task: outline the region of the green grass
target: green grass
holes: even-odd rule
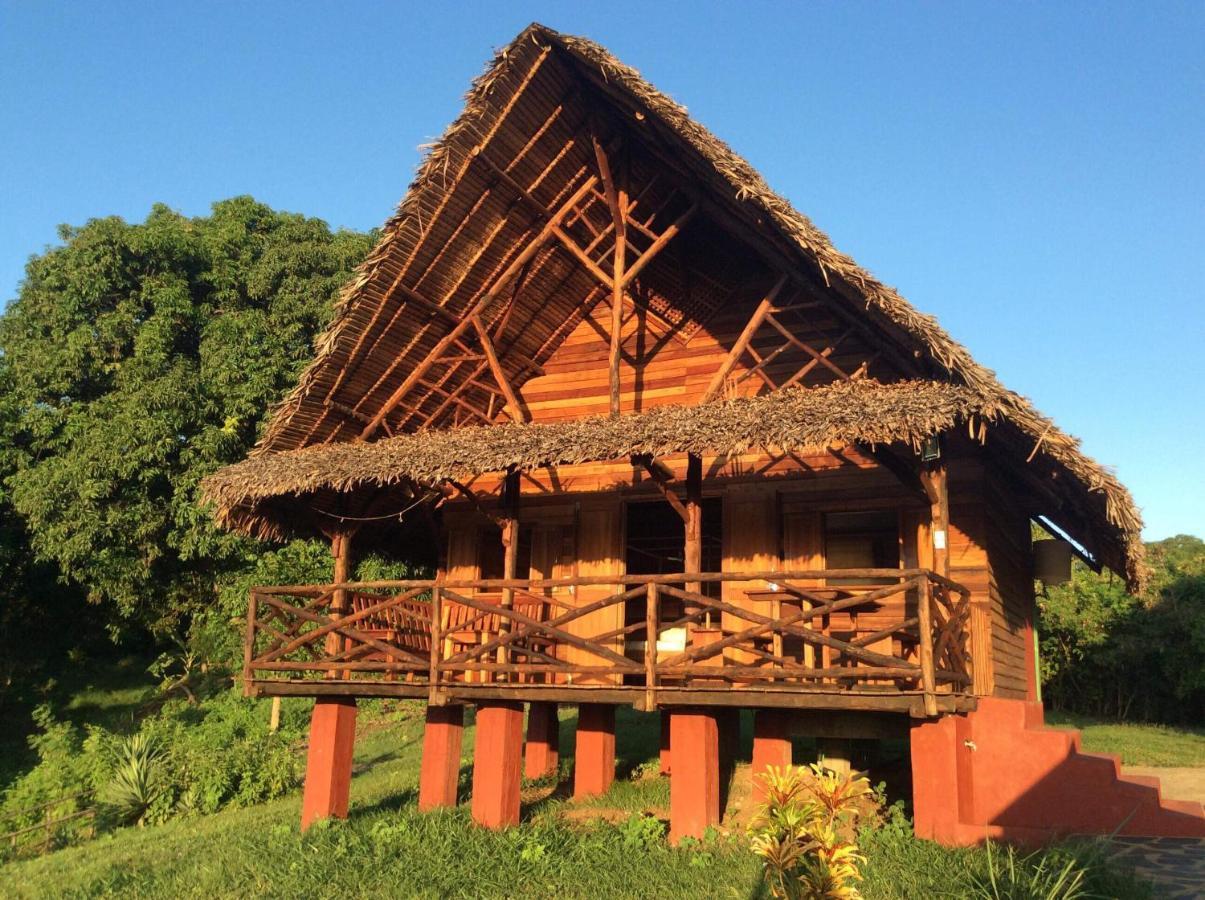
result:
[[[1052,727],[1073,728],[1081,730],[1083,749],[1088,752],[1116,754],[1127,765],[1194,767],[1205,767],[1205,729],[1133,723],[1121,723],[1064,713],[1048,712],[1046,720]]]
[[[560,792],[526,806],[522,826],[499,834],[474,827],[465,806],[440,814],[418,815],[415,800],[422,727],[421,707],[403,703],[364,730],[358,741],[350,818],[298,833],[299,796],[146,829],[126,829],[37,859],[9,864],[0,871],[5,896],[23,897],[385,897],[626,897],[693,896],[747,898],[763,897],[757,865],[738,835],[683,849],[670,848],[663,840],[649,840],[645,829],[623,828],[624,815],[664,810],[669,799],[666,780],[648,775],[659,744],[656,718],[620,710],[619,771],[637,773],[572,817],[565,814],[577,807]],[[915,840],[907,829],[896,824],[866,836],[866,898],[970,897],[973,877],[985,868],[984,851],[946,849]],[[1101,896],[1138,899],[1151,896],[1144,887],[1113,870],[1091,847],[1074,851],[1090,869],[1093,889]],[[467,796],[473,728],[467,728],[462,771],[462,794]],[[571,750],[572,718],[562,720],[562,747]],[[609,812],[619,825],[592,820],[592,809]]]

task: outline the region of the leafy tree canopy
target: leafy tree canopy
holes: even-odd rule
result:
[[[157,630],[170,630],[179,619],[212,599],[216,578],[248,563],[249,541],[217,531],[197,504],[197,484],[204,475],[244,456],[256,438],[265,415],[294,384],[332,310],[339,289],[371,246],[373,235],[331,230],[322,220],[275,211],[247,196],[216,203],[207,217],[188,218],[159,205],[137,225],[112,217],[61,229],[62,244],[30,260],[18,295],[0,319],[0,515],[21,516],[34,552],[88,592],[89,599]]]
[[[1205,543],[1195,537],[1181,535],[1146,545],[1152,578],[1142,596],[1128,595],[1121,581],[1109,573],[1097,575],[1077,561],[1069,584],[1043,589],[1039,596],[1040,657],[1045,698],[1059,708],[1100,716],[1198,724],[1205,719]]]

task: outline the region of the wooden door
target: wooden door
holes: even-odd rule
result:
[[[576,536],[576,576],[622,575],[624,571],[622,533],[622,506],[618,495],[606,495],[582,500],[578,510]],[[624,604],[618,603],[583,616],[570,623],[566,630],[577,637],[588,638],[622,629],[624,618]],[[621,591],[622,587],[616,584],[578,586],[573,601],[579,607]],[[593,667],[608,665],[605,660],[580,647],[566,647],[566,658],[576,664]],[[621,684],[621,677],[617,674],[599,674],[590,676],[574,676],[574,683],[603,684]],[[622,637],[617,635],[601,644],[616,653],[623,654]]]
[[[783,509],[783,557],[782,566],[784,571],[813,571],[825,568],[822,513],[790,502],[785,502]],[[786,638],[781,642],[782,649],[788,657],[810,667],[816,665],[818,658],[815,647],[797,638]],[[816,588],[822,586],[822,579],[799,578],[790,582],[802,588]],[[825,622],[813,620],[807,623],[805,627],[822,629]]]
[[[777,497],[773,490],[753,485],[733,485],[725,493],[723,511],[723,546],[722,569],[725,573],[777,571],[779,567],[779,539]],[[763,595],[768,586],[765,580],[739,581],[724,581],[722,596],[726,603],[766,615],[772,612],[771,604],[751,597]],[[726,611],[715,624],[721,626],[727,634],[749,628],[752,623]],[[725,654],[726,660],[741,666],[757,664],[757,656],[731,647]]]

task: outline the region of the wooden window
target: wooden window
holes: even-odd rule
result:
[[[825,568],[832,569],[875,568],[898,568],[900,564],[900,537],[898,513],[895,509],[851,512],[831,512],[824,515]],[[853,585],[878,583],[876,579],[856,578],[829,578],[829,585]]]

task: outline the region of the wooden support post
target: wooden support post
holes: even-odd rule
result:
[[[258,624],[257,618],[258,612],[258,595],[253,589],[249,594],[246,632],[244,636],[242,677],[243,681],[243,696],[248,697],[253,696],[252,685],[253,675],[252,664],[255,654],[255,649]]]
[[[604,794],[613,783],[615,771],[615,706],[607,704],[591,704],[580,704],[578,711],[574,773],[574,799]]]
[[[336,584],[352,581],[351,532],[344,531],[331,534],[331,551],[333,559],[332,582]],[[338,619],[349,613],[351,601],[349,592],[345,590],[335,590],[330,609],[331,619]],[[344,652],[348,640],[332,632],[326,639],[325,652],[332,656]],[[347,678],[349,673],[345,671],[331,670],[327,674],[328,678]]]
[[[651,583],[646,586],[645,661],[645,710],[650,711],[656,710],[657,670],[657,657],[660,628],[659,623],[659,608],[658,585]]]
[[[479,316],[474,315],[473,320],[474,327],[478,334],[490,371],[506,399],[509,411],[513,421],[528,421],[526,410],[519,397],[503,370],[490,337]]]
[[[464,706],[450,704],[445,706],[427,706],[423,744],[418,804],[420,811],[429,811],[438,808],[456,806],[462,745]]]
[[[933,547],[933,570],[947,579],[950,573],[949,556],[949,512],[947,471],[944,463],[939,463],[921,471],[921,482],[930,503],[930,530]]]
[[[509,580],[517,577],[517,564],[519,544],[518,504],[520,491],[520,475],[518,471],[511,471],[505,476],[502,492],[502,504],[501,537],[504,548],[504,578]],[[514,609],[514,588],[506,587],[502,593],[502,606],[506,609]],[[499,647],[496,657],[498,664],[508,664],[509,654],[506,647]],[[503,615],[499,626],[500,634],[505,635],[511,631],[511,620]],[[500,672],[497,680],[507,681],[507,676]]]
[[[754,732],[751,771],[752,779],[752,796],[754,804],[761,804],[765,800],[767,771],[770,767],[784,769],[793,763],[790,735],[790,714],[787,710],[773,709],[757,709],[754,715]]]
[[[726,379],[749,345],[753,337],[773,307],[776,298],[788,280],[788,275],[783,275],[757,307],[741,334],[709,384],[700,403],[706,403],[718,397]]]
[[[688,458],[686,494],[686,510],[684,552],[684,568],[687,573],[700,573],[702,568],[702,458],[696,454],[690,454]],[[686,583],[687,592],[701,593],[702,585],[698,580]]]
[[[932,621],[932,584],[928,577],[920,579],[918,593],[919,662],[921,669],[921,686],[924,693],[924,709],[926,716],[937,716],[936,683],[934,665]]]
[[[557,772],[559,757],[559,729],[558,706],[555,702],[541,702],[530,702],[528,714],[527,735],[525,751],[525,776],[529,779],[538,779],[553,775]]]
[[[477,706],[475,747],[471,806],[474,822],[489,828],[498,829],[517,825],[519,821],[523,734],[523,707],[521,703],[499,701],[482,703]]]
[[[593,141],[596,158],[607,202],[611,212],[615,232],[611,281],[611,325],[609,367],[610,397],[610,415],[615,418],[620,412],[620,364],[622,352],[622,320],[626,259],[627,192],[626,185],[614,178],[607,155],[602,143],[595,137]]]
[[[716,711],[700,708],[673,709],[670,714],[672,766],[670,786],[670,841],[675,844],[685,837],[702,838],[707,828],[718,824],[720,820],[720,761],[719,730]]]
[[[354,698],[317,698],[312,714],[302,806],[301,827],[304,832],[317,820],[333,817],[347,818],[355,734],[356,702]]]

